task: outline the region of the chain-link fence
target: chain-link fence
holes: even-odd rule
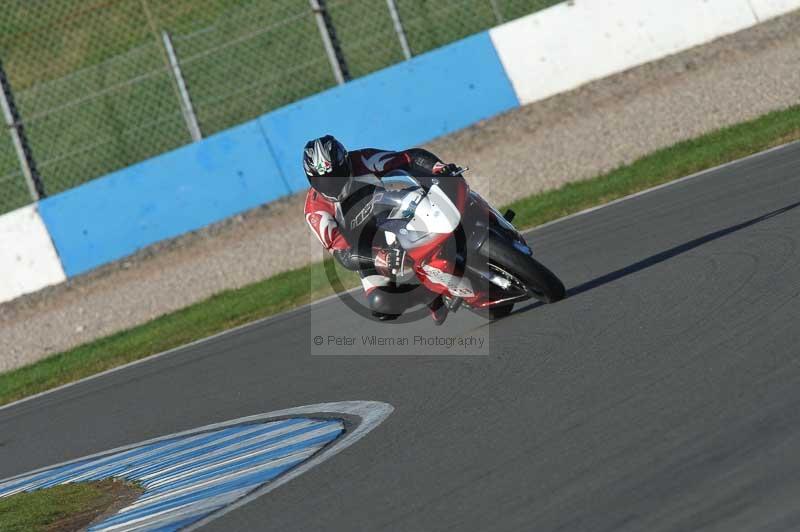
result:
[[[6,0],[0,19],[0,62],[29,148],[32,165],[48,196],[187,143],[193,140],[191,117],[207,136],[337,84],[336,68],[344,68],[345,79],[359,77],[492,26],[554,4],[560,0],[327,0],[146,0]],[[17,130],[11,126],[0,140],[0,213],[32,201],[21,158],[11,141]],[[335,60],[326,46],[326,37],[332,36]]]

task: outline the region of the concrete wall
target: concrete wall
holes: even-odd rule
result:
[[[800,1],[796,0],[749,0],[754,13],[759,20],[762,21],[785,14],[789,12],[800,8]]]
[[[521,103],[526,104],[570,90],[586,83],[687,49],[758,23],[749,0],[671,0],[667,1],[617,0],[574,0],[490,30],[494,44]],[[761,0],[765,4],[777,4],[778,0]],[[773,14],[778,11],[775,5],[770,7]]]
[[[264,115],[258,119],[43,200],[39,206],[67,273],[71,277],[131,254],[147,245],[194,230],[307,187],[300,160],[303,145],[311,138],[332,132],[350,146],[408,147],[454,131],[519,105],[490,39],[484,32]]]
[[[41,201],[39,208],[61,258],[66,274],[71,277],[130,254],[152,243],[182,234],[285,195],[289,192],[257,122],[252,121],[232,129],[122,170]]]
[[[35,205],[30,205],[0,216],[0,301],[8,301],[26,293],[32,292],[53,284],[63,282],[66,277],[47,230],[38,213]]]
[[[518,106],[518,101],[487,33],[483,32],[447,46],[264,115],[259,121],[274,147],[276,158],[292,190],[302,190],[308,187],[300,162],[301,148],[311,138],[327,133],[335,134],[346,146],[398,149],[414,146],[455,131]]]

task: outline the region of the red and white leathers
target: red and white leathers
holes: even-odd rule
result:
[[[380,178],[387,173],[398,169],[436,174],[446,167],[436,156],[425,150],[417,148],[398,152],[366,148],[349,152],[353,177],[372,174]],[[332,253],[351,250],[352,246],[346,240],[339,229],[336,219],[338,204],[311,188],[308,192],[304,210],[306,221],[325,249]],[[370,272],[366,275],[362,275],[362,285],[367,294],[376,288],[389,285],[391,281],[390,277]]]

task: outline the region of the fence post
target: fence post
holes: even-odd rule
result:
[[[412,55],[411,51],[399,13],[396,3],[396,0],[386,0],[387,4],[394,27],[396,33],[405,58],[407,60],[411,59]]]
[[[31,148],[26,136],[23,124],[14,100],[13,93],[1,61],[0,63],[0,106],[11,137],[30,194],[33,201],[46,197],[44,186],[35,162]]]
[[[170,65],[177,84],[181,107],[186,124],[192,138],[196,142],[202,140],[202,134],[181,69],[174,48],[171,37],[168,32],[162,30],[162,37]]]
[[[325,5],[324,0],[309,0],[313,12],[315,16],[324,46],[336,80],[340,85],[351,79],[348,67],[337,38],[334,26]]]
[[[497,3],[497,0],[489,0],[496,19],[498,23],[499,24],[503,24],[505,22],[501,11]]]

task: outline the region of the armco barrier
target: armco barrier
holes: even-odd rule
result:
[[[32,292],[53,284],[63,282],[66,278],[47,230],[38,213],[35,205],[30,205],[0,216],[0,301],[8,301],[26,293]]]
[[[69,277],[131,254],[142,247],[198,228],[307,187],[300,162],[302,147],[309,138],[330,132],[352,146],[371,145],[393,149],[419,144],[519,105],[488,35],[484,32],[267,114],[261,118],[196,143],[133,166],[42,201],[39,207]]]

